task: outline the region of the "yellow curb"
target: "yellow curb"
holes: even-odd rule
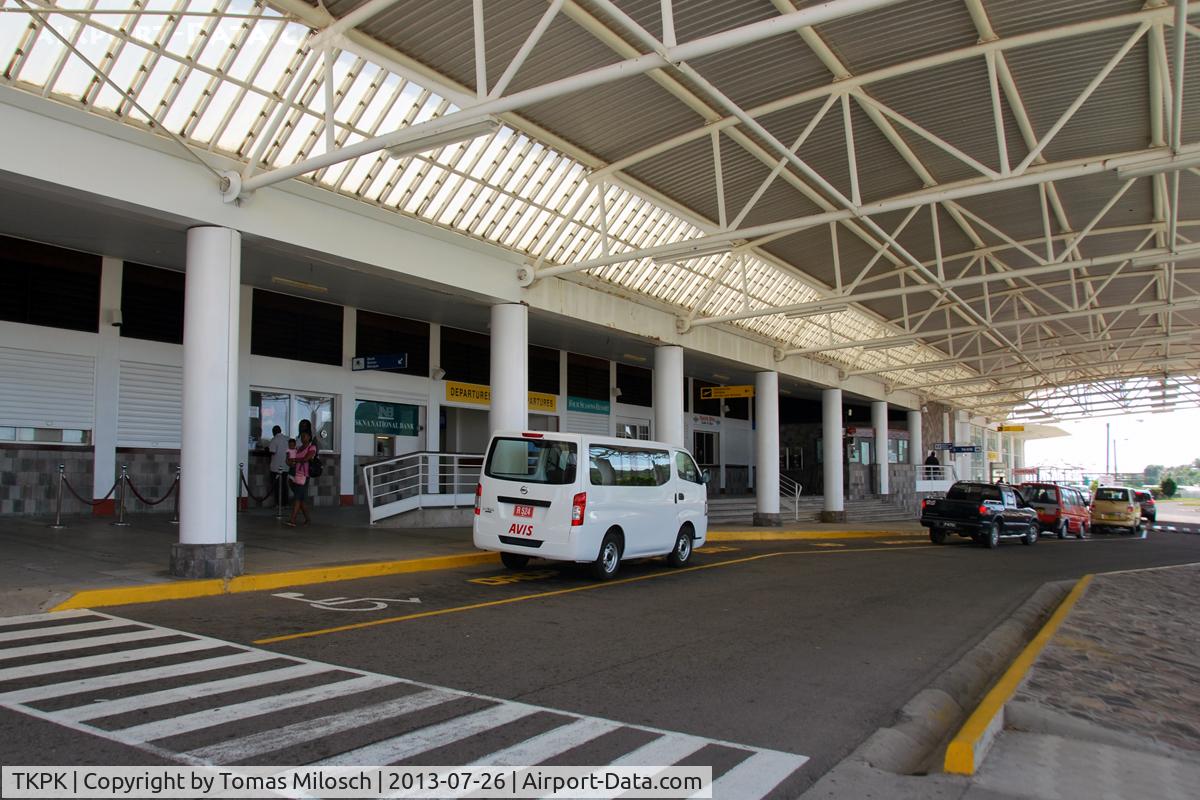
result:
[[[389,575],[432,571],[497,562],[499,556],[488,551],[457,555],[315,568],[269,573],[245,575],[228,579],[208,579],[80,591],[50,610],[57,612],[74,609],[134,604],[267,590],[291,586],[298,586]]]
[[[951,774],[974,775],[1003,724],[1002,711],[1042,651],[1049,642],[1093,578],[1092,573],[1082,577],[1037,634],[988,693],[949,744],[944,761],[944,771]]]
[[[876,538],[909,535],[916,537],[923,537],[924,533],[890,530],[862,531],[822,531],[806,530],[804,531],[714,531],[707,534],[706,541],[715,542],[742,541],[781,541]]]

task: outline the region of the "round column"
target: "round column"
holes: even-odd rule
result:
[[[528,368],[527,307],[522,304],[500,304],[491,308],[491,365],[490,369],[491,387],[491,408],[489,416],[490,433],[500,430],[525,430],[528,425]]]
[[[755,476],[756,510],[752,521],[755,526],[780,526],[779,410],[778,373],[773,371],[757,373],[755,381],[755,422],[756,472]]]
[[[873,401],[871,411],[874,436],[875,463],[877,484],[877,493],[883,497],[889,494],[888,425],[888,405],[886,401]]]
[[[653,395],[655,430],[655,439],[682,448],[686,447],[684,439],[683,347],[669,345],[656,347],[655,354],[653,384]]]
[[[822,413],[824,501],[821,518],[823,522],[845,522],[843,475],[843,460],[842,391],[838,389],[825,389],[822,393]]]
[[[922,412],[918,410],[909,410],[907,414],[909,437],[909,464],[920,467],[924,464],[924,459],[922,431]]]
[[[238,366],[240,271],[240,234],[234,230],[217,227],[198,227],[187,231],[183,356],[183,388],[181,458],[180,541],[171,548],[170,571],[175,576],[192,578],[233,577],[243,572],[243,548],[236,535],[236,510],[238,481],[236,448],[241,405],[238,396]]]

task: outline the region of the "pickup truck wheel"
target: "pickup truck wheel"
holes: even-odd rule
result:
[[[945,531],[934,528],[930,528],[929,535],[930,539],[933,544],[942,545],[945,541],[946,535]]]
[[[1033,545],[1038,541],[1039,533],[1039,528],[1036,522],[1030,525],[1028,530],[1022,538],[1023,545]]]
[[[1067,538],[1068,528],[1068,523],[1066,520],[1062,520],[1059,524],[1056,530],[1057,538],[1061,540]]]
[[[1000,535],[1001,531],[999,522],[993,521],[985,534],[985,546],[990,549],[998,547],[1000,540]]]

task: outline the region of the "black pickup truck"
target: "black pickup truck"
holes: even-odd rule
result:
[[[1013,486],[961,481],[952,485],[944,499],[927,499],[922,501],[921,524],[929,529],[931,541],[936,544],[943,544],[948,533],[970,538],[977,544],[991,548],[997,547],[1001,538],[1020,538],[1025,545],[1032,545],[1038,541],[1038,519],[1036,509],[1031,507]]]

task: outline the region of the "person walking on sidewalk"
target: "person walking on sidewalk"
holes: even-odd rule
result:
[[[287,459],[287,464],[295,466],[295,473],[291,479],[293,483],[292,487],[294,502],[290,519],[286,524],[292,527],[296,527],[298,514],[303,516],[303,525],[309,524],[311,518],[305,505],[309,481],[309,464],[317,453],[317,447],[313,442],[310,430],[303,430],[300,435],[301,440],[293,456]]]
[[[288,438],[282,431],[280,426],[276,425],[272,430],[273,435],[267,447],[270,453],[270,470],[273,488],[277,503],[280,508],[287,504],[287,481],[289,469],[287,461]]]

